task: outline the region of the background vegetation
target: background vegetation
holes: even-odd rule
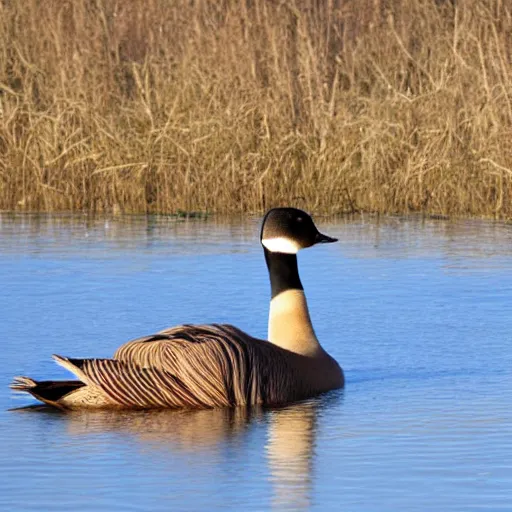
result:
[[[506,0],[78,0],[0,0],[0,209],[171,212],[179,210],[259,211],[276,204],[292,203],[316,211],[428,212],[442,214],[512,217],[512,3]]]

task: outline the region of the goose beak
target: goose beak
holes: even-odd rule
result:
[[[336,242],[339,240],[336,238],[334,238],[323,234],[319,232],[317,232],[314,243],[329,243]]]

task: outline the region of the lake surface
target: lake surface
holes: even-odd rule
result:
[[[109,357],[122,342],[180,323],[230,322],[258,337],[265,337],[269,295],[267,273],[258,239],[260,218],[192,220],[134,216],[92,219],[82,215],[17,215],[0,213],[0,338],[4,344],[0,361],[0,510],[148,511],[189,510],[266,510],[429,511],[512,510],[512,225],[502,223],[369,217],[316,219],[322,231],[341,241],[301,252],[298,264],[319,339],[346,371],[346,388],[306,402],[272,410],[227,409],[190,412],[90,412],[8,411],[35,402],[27,395],[15,395],[7,386],[14,375],[27,375],[45,380],[70,377],[50,359],[53,353],[77,357]]]

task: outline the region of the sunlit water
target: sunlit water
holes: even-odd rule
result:
[[[44,379],[69,377],[51,361],[50,354],[108,357],[124,341],[182,322],[230,322],[259,337],[265,337],[269,291],[266,270],[258,240],[259,218],[180,221],[164,217],[89,218],[83,216],[1,215],[0,222],[0,337],[2,344],[0,367],[0,510],[152,511],[185,510],[344,510],[351,511],[512,510],[512,225],[474,221],[441,221],[399,218],[318,220],[323,231],[339,238],[341,242],[304,251],[298,260],[318,337],[346,371],[347,389],[277,410],[221,410],[190,412],[75,413],[7,411],[33,402],[30,397],[13,394],[7,387],[12,376],[22,374]]]

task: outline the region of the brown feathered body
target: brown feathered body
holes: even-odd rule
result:
[[[198,408],[243,405],[266,405],[279,404],[301,399],[340,386],[333,377],[343,378],[338,365],[326,352],[314,358],[295,353],[263,340],[255,339],[234,326],[213,324],[209,325],[184,325],[171,328],[154,335],[133,340],[121,346],[112,359],[70,359],[54,355],[57,362],[75,374],[83,384],[68,380],[69,390],[64,385],[57,391],[54,382],[46,383],[53,386],[50,394],[44,383],[21,377],[12,385],[13,389],[29,392],[42,401],[61,408],[108,407],[133,408]],[[326,373],[326,365],[333,369]]]

